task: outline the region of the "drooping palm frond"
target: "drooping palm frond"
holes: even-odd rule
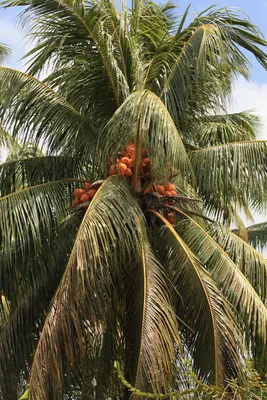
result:
[[[267,43],[258,27],[251,22],[248,17],[246,17],[244,13],[241,17],[238,16],[235,9],[227,8],[218,9],[211,10],[206,17],[203,12],[200,18],[218,24],[220,28],[223,32],[226,39],[231,39],[231,49],[233,62],[236,60],[243,60],[245,64],[249,64],[247,59],[242,51],[242,47],[253,54],[259,63],[265,68],[267,67],[267,56],[261,46],[266,46]],[[241,72],[238,69],[239,63],[237,63],[237,72]]]
[[[246,142],[238,142],[208,147],[198,150],[190,152],[189,156],[195,173],[199,195],[202,197],[206,204],[207,210],[214,213],[216,217],[222,217],[230,222],[238,207],[250,208],[252,210],[263,210],[266,206],[266,141],[248,141]]]
[[[56,399],[62,394],[64,360],[73,360],[80,354],[82,359],[87,343],[90,349],[95,336],[98,339],[105,326],[106,313],[111,291],[115,288],[115,280],[120,279],[119,260],[127,262],[139,246],[139,240],[136,230],[136,220],[140,218],[140,209],[134,200],[124,179],[119,177],[114,177],[109,179],[102,185],[87,210],[79,229],[63,276],[51,305],[37,348],[31,370],[29,383],[31,398],[46,398],[51,395]],[[54,374],[54,367],[58,371],[57,375]],[[127,214],[123,211],[127,209]]]
[[[34,142],[38,145],[43,145],[44,141],[47,148],[52,151],[62,150],[68,141],[74,143],[78,136],[86,127],[86,134],[90,137],[90,130],[89,126],[85,124],[84,120],[77,110],[63,98],[43,83],[39,81],[35,78],[24,73],[7,68],[1,66],[0,71],[0,84],[2,88],[1,105],[1,117],[5,122],[5,126],[10,126],[15,135],[20,134],[26,142]]]
[[[239,46],[246,48],[254,54],[262,64],[266,67],[266,55],[259,46],[267,46],[259,31],[250,21],[241,18],[229,9],[210,8],[197,16],[191,24],[183,30],[179,27],[177,33],[169,43],[165,41],[160,53],[153,57],[149,70],[148,87],[155,91],[162,99],[167,106],[176,124],[181,127],[187,123],[188,117],[193,115],[187,112],[189,104],[194,116],[203,114],[202,105],[208,110],[217,108],[223,104],[224,97],[229,94],[232,74],[242,74],[247,77],[248,73],[249,62],[242,52]],[[186,18],[188,11],[187,9],[183,18]],[[196,97],[200,100],[195,102]]]
[[[142,248],[140,256],[130,268],[129,280],[127,287],[127,314],[126,341],[127,345],[126,352],[126,371],[130,381],[136,387],[142,391],[149,391],[157,393],[167,392],[171,389],[174,364],[176,357],[175,347],[180,349],[181,346],[176,319],[170,300],[170,293],[165,275],[159,262],[156,258],[146,240],[141,233],[140,240]]]
[[[213,223],[208,230],[209,233],[230,257],[239,268],[253,286],[265,304],[267,303],[267,259],[229,229],[217,223]],[[264,228],[264,224],[258,224],[255,229]],[[250,235],[250,230],[248,227],[247,231]]]
[[[167,107],[177,126],[185,127],[190,115],[184,112],[190,107],[193,114],[202,113],[201,107],[208,108],[213,108],[222,104],[222,100],[229,92],[229,79],[224,71],[225,59],[226,55],[221,33],[219,27],[209,24],[202,25],[190,31],[190,34],[184,34],[183,39],[174,43],[171,49],[166,49],[166,56],[163,60],[159,59],[159,65],[154,66],[155,70],[151,69],[151,76],[148,84],[158,95]],[[202,101],[194,101],[194,90],[199,91],[197,96]],[[213,86],[208,89],[206,85],[207,80]],[[217,100],[213,97],[214,90],[217,94]],[[214,68],[216,63],[216,73]]]
[[[121,106],[110,120],[100,138],[99,150],[104,149],[103,154],[105,157],[102,164],[107,165],[107,156],[112,154],[116,155],[133,139],[136,143],[136,147],[142,147],[149,148],[149,155],[151,159],[151,168],[152,176],[156,176],[160,179],[164,179],[171,174],[180,171],[185,173],[189,176],[192,172],[184,146],[180,136],[167,109],[158,97],[154,93],[147,91],[137,91],[130,95],[126,101]]]
[[[241,337],[235,318],[230,306],[217,287],[211,277],[204,268],[202,264],[166,219],[158,213],[154,212],[163,224],[159,232],[157,232],[156,244],[158,252],[163,261],[170,280],[177,291],[176,312],[181,321],[180,325],[185,344],[191,354],[195,368],[201,378],[217,386],[224,386],[226,380],[232,376],[239,377],[241,383],[243,379],[243,366],[239,356]]]
[[[20,253],[21,260],[26,260],[28,252],[30,254],[33,249],[36,251],[42,247],[43,236],[45,231],[46,240],[50,240],[53,235],[53,231],[67,214],[69,210],[71,199],[71,192],[73,191],[74,185],[68,181],[59,181],[46,183],[22,189],[0,198],[0,246],[3,259],[3,265],[13,269],[17,262],[16,256],[12,257],[14,245],[20,249]]]
[[[252,285],[238,267],[224,250],[207,231],[198,223],[188,216],[186,220],[181,222],[176,225],[176,229],[191,250],[199,259],[209,272],[219,288],[228,301],[233,305],[246,328],[245,332],[248,346],[251,350],[258,369],[262,371],[266,363],[267,333],[267,311],[265,305]],[[180,211],[176,211],[184,216],[186,215]]]
[[[25,387],[27,381],[29,370],[37,343],[38,334],[42,328],[49,305],[53,297],[61,276],[64,270],[67,254],[70,250],[73,239],[73,234],[79,220],[76,218],[64,233],[64,242],[62,236],[55,234],[53,240],[49,243],[44,239],[42,243],[42,250],[36,252],[31,254],[27,252],[27,260],[21,259],[12,270],[6,269],[3,257],[0,258],[1,270],[1,292],[4,293],[9,305],[9,316],[1,326],[0,333],[0,360],[1,364],[0,381],[0,392],[2,398],[9,398],[14,391],[18,395]],[[17,257],[19,256],[19,251],[16,251]],[[4,307],[0,307],[1,311]]]

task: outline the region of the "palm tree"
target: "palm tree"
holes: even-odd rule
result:
[[[119,13],[111,1],[47,0],[7,0],[5,6],[24,6],[21,20],[38,43],[28,56],[28,74],[4,67],[0,67],[1,119],[14,138],[43,147],[44,155],[9,160],[0,167],[0,221],[1,253],[0,284],[3,301],[0,310],[0,390],[4,399],[15,399],[27,386],[30,399],[94,398],[131,398],[131,392],[124,388],[113,369],[114,360],[120,361],[126,379],[141,391],[160,393],[186,388],[183,358],[191,360],[195,373],[204,382],[223,388],[233,377],[241,387],[246,387],[245,358],[251,358],[259,373],[265,374],[267,363],[266,259],[230,229],[234,221],[242,228],[241,211],[250,216],[253,210],[266,210],[266,168],[267,142],[256,140],[258,119],[249,113],[227,114],[225,108],[234,78],[241,75],[247,78],[250,65],[242,50],[249,50],[266,69],[267,57],[261,47],[267,45],[257,28],[244,16],[224,8],[212,7],[200,14],[186,27],[189,7],[181,18],[170,3],[159,6],[149,0],[134,0],[130,9],[123,5]],[[71,206],[73,191],[89,181],[97,191],[92,200],[75,207]],[[134,153],[132,177],[127,178],[114,167],[130,147]],[[161,197],[162,185],[171,190],[169,180],[175,185],[176,193]],[[48,68],[49,73],[43,81],[37,79]]]

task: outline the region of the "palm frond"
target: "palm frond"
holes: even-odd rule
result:
[[[68,100],[77,107],[82,106],[83,101],[87,103],[99,101],[99,110],[103,106],[107,112],[107,106],[111,115],[129,93],[129,88],[122,69],[123,60],[119,60],[118,54],[119,46],[116,39],[120,21],[115,19],[117,13],[114,5],[110,2],[105,0],[94,2],[49,0],[33,2],[32,1],[6,1],[6,6],[15,6],[22,5],[27,6],[21,17],[22,24],[32,21],[30,28],[33,38],[37,39],[37,46],[26,55],[31,58],[28,72],[33,76],[49,65],[56,71],[60,71],[61,77],[57,74],[50,77],[49,82],[52,86],[60,86],[62,91],[68,94]],[[100,97],[105,94],[109,101],[108,103]],[[78,98],[78,102],[74,101]]]
[[[10,55],[10,50],[7,46],[2,43],[0,43],[0,66],[6,58],[7,57]]]
[[[10,269],[17,261],[15,255],[13,260],[13,248],[17,246],[21,253],[20,256],[23,260],[27,259],[27,254],[31,254],[32,249],[36,251],[41,248],[45,236],[48,241],[53,237],[53,231],[67,214],[69,211],[71,200],[71,194],[74,187],[72,182],[59,180],[59,181],[46,183],[26,188],[7,195],[0,198],[0,245],[3,261],[2,265],[6,267],[8,265]],[[1,272],[0,282],[3,278]]]
[[[171,281],[178,293],[176,303],[176,312],[181,321],[181,329],[185,344],[192,356],[194,368],[201,379],[217,386],[223,386],[227,380],[233,377],[238,377],[240,382],[244,382],[243,367],[240,357],[241,334],[238,330],[236,320],[230,306],[217,287],[209,274],[204,268],[202,264],[167,220],[160,213],[154,212],[161,221],[163,225],[157,233],[156,243],[159,255],[161,256]]]
[[[128,321],[126,341],[126,371],[131,383],[141,391],[149,391],[157,393],[162,392],[168,392],[172,384],[172,379],[175,357],[176,359],[176,348],[181,346],[176,317],[170,299],[170,294],[167,281],[161,265],[153,253],[144,235],[141,232],[140,239],[142,250],[141,257],[137,259],[130,268],[129,280],[127,287],[127,321]]]
[[[88,165],[83,164],[80,159],[72,157],[62,156],[37,156],[30,158],[23,158],[16,160],[10,160],[0,165],[0,195],[4,196],[19,190],[44,183],[52,182],[64,179],[85,179],[90,180],[92,177],[92,168]]]
[[[15,145],[15,148],[18,144],[16,141],[9,132],[5,129],[3,125],[0,124],[0,145],[1,147],[5,147],[8,149],[12,149]]]
[[[100,138],[99,148],[106,157],[103,161],[103,166],[107,165],[107,157],[112,154],[115,156],[132,140],[138,135],[142,146],[149,149],[151,161],[151,170],[152,176],[164,179],[168,176],[178,171],[187,173],[189,175],[191,171],[186,152],[180,136],[167,109],[158,97],[153,93],[149,91],[138,91],[131,94],[116,112],[110,120]]]
[[[226,57],[224,45],[220,30],[217,26],[208,24],[203,24],[183,34],[183,40],[179,40],[167,48],[163,59],[163,53],[160,54],[158,65],[151,69],[150,78],[148,82],[167,107],[177,126],[185,126],[190,116],[184,111],[190,108],[193,114],[202,113],[201,107],[208,108],[215,108],[223,104],[223,99],[229,92],[229,79],[225,72],[225,63]],[[208,80],[212,86],[208,89],[206,83]],[[212,90],[216,91],[217,99],[213,96]],[[193,100],[196,95],[195,90],[197,93],[198,102]],[[214,68],[216,63],[216,73]]]
[[[265,304],[267,303],[267,261],[265,257],[259,253],[257,251],[228,228],[216,223],[212,223],[208,231],[209,233],[215,239],[218,244],[230,257],[239,268],[249,281],[257,292]],[[264,228],[264,224],[255,225],[256,231],[261,228]],[[250,227],[247,230],[248,236],[250,233]]]
[[[20,134],[26,142],[34,142],[38,145],[43,145],[44,141],[46,146],[51,151],[62,149],[68,141],[74,143],[77,137],[85,127],[84,120],[77,110],[65,100],[43,83],[31,76],[21,72],[7,68],[0,67],[0,82],[2,91],[1,104],[1,117],[5,122],[6,126],[10,126],[14,135]],[[87,125],[87,136],[91,135]]]
[[[230,220],[235,213],[238,207],[251,208],[251,210],[258,210],[262,211],[266,206],[266,169],[267,141],[252,141],[229,143],[221,145],[208,147],[190,152],[189,157],[191,161],[196,177],[198,192],[205,202],[208,211],[212,212],[218,217],[222,217],[226,220]]]
[[[258,294],[249,281],[225,251],[203,227],[187,215],[187,219],[177,224],[176,229],[191,250],[208,270],[218,287],[226,298],[234,307],[245,326],[245,332],[247,344],[251,351],[258,369],[262,371],[266,364],[267,332],[267,310],[265,305]],[[184,216],[185,214],[177,210],[177,212]]]
[[[235,9],[227,8],[218,9],[214,9],[207,15],[209,20],[218,23],[225,36],[232,41],[232,54],[235,55],[232,59],[243,59],[245,63],[249,63],[243,52],[242,54],[240,47],[252,53],[259,63],[266,69],[267,65],[267,56],[262,47],[266,47],[267,43],[258,27],[251,22],[244,14],[240,17],[236,14]]]
[[[100,340],[100,335],[105,326],[106,314],[111,292],[115,289],[114,280],[120,279],[119,261],[126,262],[139,246],[139,240],[136,230],[136,221],[140,219],[142,213],[139,207],[135,202],[126,182],[122,177],[111,177],[103,184],[90,204],[77,233],[67,266],[52,303],[41,334],[32,365],[29,385],[31,398],[43,399],[51,396],[56,399],[62,391],[64,366],[66,359],[71,364],[73,360],[79,356],[83,358],[86,346],[92,347],[92,341]],[[57,371],[56,376],[54,372],[55,367]]]
[[[250,64],[248,60],[242,52],[239,46],[243,47],[255,55],[262,64],[266,67],[266,55],[260,46],[266,46],[266,42],[262,37],[258,29],[248,20],[237,15],[228,8],[220,9],[212,7],[196,17],[190,25],[182,31],[179,27],[177,33],[169,42],[165,41],[160,53],[153,58],[152,63],[149,69],[148,88],[158,94],[168,108],[177,126],[188,125],[190,119],[205,114],[206,111],[211,109],[216,110],[224,105],[225,97],[229,95],[232,76],[241,74],[247,77]]]
[[[3,398],[8,398],[10,389],[17,392],[17,396],[25,387],[25,383],[28,377],[29,369],[37,343],[37,339],[44,322],[47,309],[56,289],[65,266],[67,255],[71,247],[74,232],[78,221],[72,221],[72,225],[68,226],[68,230],[64,232],[64,237],[56,234],[52,243],[47,243],[47,241],[43,241],[42,250],[32,253],[34,254],[27,253],[27,260],[16,260],[16,263],[11,271],[3,268],[4,259],[0,258],[2,276],[1,283],[1,292],[4,293],[9,305],[9,314],[5,321],[1,326],[0,331],[0,361],[1,365],[0,378],[0,392]],[[19,256],[19,251],[16,251],[17,257]],[[1,306],[0,314],[3,309]]]
[[[236,142],[247,141],[256,139],[259,127],[259,118],[248,111],[233,114],[211,115],[202,116],[192,121],[192,125],[194,132],[194,136],[190,139],[193,145],[200,148],[224,144],[231,142]]]

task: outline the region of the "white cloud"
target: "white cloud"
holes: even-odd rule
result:
[[[233,96],[233,100],[229,107],[229,112],[238,112],[246,110],[255,110],[255,114],[259,116],[261,120],[261,130],[259,138],[267,139],[267,83],[262,84],[258,84],[253,82],[248,82],[244,79],[240,79],[235,83],[234,87]]]
[[[229,112],[238,112],[246,110],[255,110],[255,114],[261,118],[261,130],[260,134],[258,138],[267,140],[267,83],[259,84],[252,82],[248,82],[244,79],[240,79],[235,83],[233,93],[233,100],[229,107]],[[253,212],[254,223],[258,223],[266,221],[266,216],[262,214]],[[251,225],[251,221],[246,220],[245,216],[241,215],[246,225]]]
[[[25,33],[17,27],[14,23],[7,19],[0,19],[0,42],[1,42],[7,45],[11,48],[12,54],[7,60],[6,65],[13,68],[21,69],[25,62],[20,60],[26,52],[27,52],[31,49],[31,45],[25,36]]]

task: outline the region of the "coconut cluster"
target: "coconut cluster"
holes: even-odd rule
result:
[[[135,144],[129,144],[119,155],[115,163],[113,155],[110,157],[108,163],[108,173],[105,178],[107,178],[112,175],[119,175],[123,176],[127,179],[130,180],[132,176],[135,159]],[[94,197],[102,182],[98,181],[93,183],[85,182],[83,188],[77,188],[73,193],[74,199],[71,206],[75,207],[81,205],[81,204],[90,202]],[[142,148],[141,152],[140,163],[137,174],[139,179],[150,179],[151,174],[150,173],[151,161],[147,150]],[[168,204],[168,196],[177,196],[175,185],[169,182],[156,185],[151,185],[149,191],[154,192],[156,191],[161,198],[166,198],[166,204]],[[167,218],[171,224],[175,224],[175,215],[173,212],[169,212]],[[84,205],[86,208],[87,204]]]
[[[113,155],[110,157],[108,165],[109,169],[109,175],[116,175],[118,174],[130,178],[133,173],[133,167],[135,159],[135,144],[131,144],[126,146],[125,150],[121,152],[119,157],[117,159],[115,164]],[[148,156],[148,151],[142,148],[141,153],[141,159],[138,172],[138,177],[142,177],[150,172],[150,159]]]
[[[80,188],[77,188],[73,193],[74,199],[72,203],[72,206],[77,206],[83,203],[86,203],[92,200],[95,195],[97,191],[97,189],[91,188],[91,184],[89,182],[85,182],[84,185],[84,189]]]

